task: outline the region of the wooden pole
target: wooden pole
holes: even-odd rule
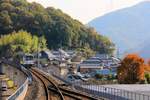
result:
[[[0,75],[1,75],[5,74],[3,72],[2,62],[0,60]]]

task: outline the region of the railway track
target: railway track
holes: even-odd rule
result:
[[[52,94],[51,96],[50,92],[56,93],[60,100],[103,100],[105,99],[100,99],[93,97],[92,97],[88,95],[83,94],[73,90],[72,89],[65,86],[63,86],[56,82],[55,80],[48,76],[44,74],[40,71],[36,69],[33,68],[29,70],[38,78],[42,81],[44,89],[45,89],[45,97],[46,95],[45,99],[48,100],[53,100],[52,98]]]
[[[54,89],[56,89],[58,93],[61,100],[64,100],[64,97],[58,87],[51,81],[45,76],[40,73],[37,71],[33,69],[29,70],[42,82],[44,90],[45,90],[45,100],[52,100],[52,96],[49,91],[48,86],[51,84],[52,85]]]
[[[93,97],[90,96],[76,91],[72,90],[72,88],[70,88],[62,86],[62,84],[60,84],[53,79],[53,78],[48,75],[45,74],[41,71],[35,68],[30,68],[28,73],[26,69],[25,71],[26,73],[24,74],[28,74],[28,77],[32,77],[32,73],[35,76],[42,82],[44,91],[45,91],[45,95],[41,98],[39,99],[42,100],[103,100],[105,99],[100,99]],[[4,62],[10,65],[15,66],[20,69],[21,68],[23,68],[20,65],[10,62],[4,59],[3,62]],[[50,93],[52,92],[56,93],[58,98],[57,99],[52,96],[55,96]]]

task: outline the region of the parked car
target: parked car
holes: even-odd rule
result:
[[[87,73],[85,74],[83,74],[85,78],[91,78],[91,75]]]
[[[78,76],[74,75],[71,75],[71,74],[67,76],[67,80],[70,81],[80,81],[82,79]]]
[[[85,76],[75,74],[71,74],[67,76],[67,79],[70,81],[82,81],[80,80],[84,81],[87,81],[89,79],[84,77]]]
[[[80,77],[81,80],[86,81],[89,79],[84,75],[79,72],[78,71],[76,75]]]

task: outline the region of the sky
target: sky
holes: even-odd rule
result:
[[[48,6],[53,7],[59,9],[60,9],[64,12],[68,14],[75,19],[79,20],[80,21],[85,24],[89,22],[90,21],[95,18],[103,15],[112,11],[116,11],[115,10],[123,8],[132,6],[142,1],[150,1],[150,0],[27,0],[30,2],[37,2],[41,4],[45,7],[50,7]]]

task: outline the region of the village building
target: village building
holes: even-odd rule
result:
[[[103,66],[101,62],[99,61],[101,60],[87,60],[85,61],[84,61],[78,65],[78,71],[82,73],[88,73],[96,70],[100,70],[103,69]]]
[[[100,72],[104,72],[104,74],[111,72],[111,73],[115,74],[117,71],[118,65],[119,67],[120,60],[114,57],[109,57],[106,55],[102,55],[100,56],[95,56],[88,59],[84,61],[79,64],[78,65],[78,72],[85,73],[98,72],[102,73]]]

